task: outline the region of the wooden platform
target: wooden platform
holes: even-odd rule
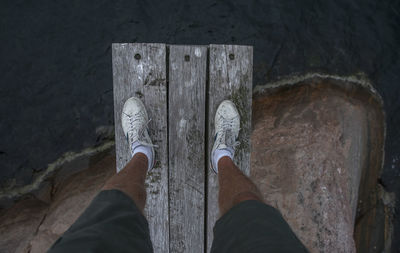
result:
[[[159,145],[156,149],[156,165],[148,175],[146,183],[148,193],[145,214],[148,219],[154,252],[209,252],[213,237],[212,230],[215,222],[219,216],[218,203],[218,188],[217,175],[210,169],[209,158],[213,143],[214,129],[214,116],[218,105],[225,99],[231,99],[236,105],[241,116],[241,130],[239,136],[240,144],[236,153],[235,162],[247,175],[250,169],[250,149],[252,74],[253,50],[251,46],[224,45],[193,46],[157,44],[119,43],[112,46],[115,127],[117,169],[122,169],[131,157],[121,126],[121,112],[124,102],[130,97],[135,96],[141,98],[147,109],[150,118],[149,129],[153,143]]]

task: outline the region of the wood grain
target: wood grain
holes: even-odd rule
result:
[[[253,48],[250,46],[224,45],[210,45],[209,68],[208,112],[208,144],[207,150],[209,157],[213,146],[214,128],[214,118],[217,107],[224,99],[231,99],[236,105],[241,117],[241,129],[239,135],[240,145],[237,147],[234,162],[246,175],[249,175],[250,169],[250,153],[251,115],[252,93],[252,80]],[[208,180],[207,195],[207,251],[209,252],[212,244],[213,236],[213,228],[216,221],[219,216],[218,201],[218,178],[211,168],[209,161],[207,161]]]
[[[177,46],[170,46],[169,65],[169,165],[170,169],[169,178],[170,208],[170,252],[204,252],[204,230],[205,176],[205,113],[206,109],[205,98],[207,70],[207,46]]]
[[[217,175],[212,171],[208,158],[213,145],[214,127],[214,116],[218,105],[225,99],[230,99],[237,105],[241,118],[241,130],[239,134],[240,145],[236,149],[235,162],[248,176],[250,169],[251,94],[252,90],[252,46],[209,45],[209,67],[207,71],[207,46],[170,46],[168,75],[166,67],[167,52],[165,44],[113,44],[112,50],[113,56],[114,105],[115,119],[115,130],[117,161],[117,170],[122,169],[131,157],[121,125],[121,111],[124,103],[130,96],[136,96],[142,99],[152,120],[149,125],[150,135],[154,144],[159,145],[156,149],[156,165],[146,178],[146,187],[148,195],[145,211],[155,252],[204,252],[204,246],[209,251],[213,237],[213,228],[219,212],[217,203],[218,193]],[[209,87],[206,92],[206,83],[209,78]],[[207,199],[204,197],[207,183]],[[207,172],[208,182],[204,181]],[[208,113],[208,122],[204,122]],[[204,209],[207,200],[207,210]],[[169,79],[167,89],[167,75]],[[204,232],[206,226],[206,237]]]
[[[131,157],[128,145],[121,126],[121,114],[123,105],[126,100],[133,96],[140,97],[147,109],[148,115],[151,120],[149,124],[149,134],[154,144],[159,145],[155,150],[155,155],[156,163],[154,168],[149,172],[146,180],[147,198],[145,213],[149,223],[150,233],[153,244],[154,252],[168,252],[169,246],[168,192],[168,166],[167,121],[167,98],[166,75],[166,44],[136,44],[120,43],[122,44],[112,44],[113,82],[116,152],[117,156],[116,161],[118,170],[122,169]]]

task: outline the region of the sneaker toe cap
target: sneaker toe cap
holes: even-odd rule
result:
[[[217,110],[216,117],[221,116],[228,119],[237,118],[239,123],[240,120],[240,117],[237,109],[235,105],[232,101],[228,100],[224,100],[220,105]]]

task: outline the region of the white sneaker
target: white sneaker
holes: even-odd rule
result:
[[[233,159],[235,151],[235,147],[240,143],[236,141],[238,137],[240,129],[240,116],[237,109],[235,105],[232,101],[228,100],[224,100],[219,106],[216,112],[215,117],[215,130],[214,143],[211,154],[211,167],[213,168],[214,172],[218,173],[218,167],[217,167],[219,158],[226,155]]]
[[[152,142],[148,133],[147,126],[149,121],[148,116],[146,109],[144,105],[140,99],[135,97],[130,97],[125,103],[123,107],[121,120],[122,124],[123,131],[127,139],[130,149],[132,157],[136,148],[140,147],[141,151],[147,156],[149,165],[148,170],[149,172],[154,165],[154,146]]]

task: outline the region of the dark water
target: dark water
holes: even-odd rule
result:
[[[319,72],[342,75],[365,73],[372,81],[384,100],[387,124],[387,137],[385,151],[385,164],[382,182],[388,191],[396,191],[399,204],[400,192],[400,1],[377,1],[373,0],[353,1],[344,0],[330,1],[276,1],[227,1],[206,0],[197,2],[192,0],[159,1],[149,0],[125,1],[62,1],[46,0],[40,1],[2,0],[0,6],[0,184],[4,186],[8,180],[15,177],[17,186],[30,183],[35,173],[42,170],[66,151],[76,151],[101,143],[95,128],[113,124],[112,76],[110,43],[115,42],[160,42],[174,44],[208,44],[213,43],[254,44],[254,85],[263,84],[283,76],[296,73]],[[394,238],[400,238],[400,219],[396,216],[396,230]],[[399,240],[395,240],[393,252],[400,252]],[[400,209],[397,204],[397,214]]]

